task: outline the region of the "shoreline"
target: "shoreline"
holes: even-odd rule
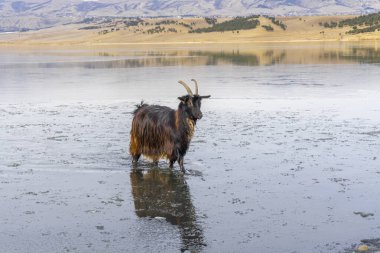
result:
[[[75,49],[76,48],[109,47],[138,46],[184,46],[182,45],[194,46],[226,45],[243,45],[256,44],[254,45],[265,44],[273,45],[280,44],[315,44],[313,43],[322,44],[330,43],[337,44],[348,44],[352,43],[357,44],[364,44],[369,43],[380,44],[380,37],[378,38],[354,40],[341,40],[327,39],[323,40],[315,39],[276,40],[253,40],[251,41],[247,40],[225,41],[166,41],[168,42],[160,41],[156,41],[142,42],[138,41],[134,42],[102,42],[98,43],[78,42],[27,42],[6,42],[0,41],[0,49],[13,48],[60,48],[64,49],[68,47]]]

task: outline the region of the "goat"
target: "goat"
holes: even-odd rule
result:
[[[143,102],[139,105],[133,113],[133,118],[130,136],[130,152],[133,163],[137,163],[141,154],[157,163],[160,158],[165,158],[170,161],[170,168],[173,168],[173,165],[177,160],[182,172],[185,173],[184,162],[184,157],[189,147],[190,142],[193,136],[195,127],[197,120],[201,119],[203,115],[200,109],[202,99],[206,98],[210,98],[210,95],[201,97],[198,93],[198,85],[196,80],[192,79],[195,84],[195,95],[185,82],[179,81],[184,87],[188,94],[177,98],[180,100],[177,111],[165,106],[143,104]]]

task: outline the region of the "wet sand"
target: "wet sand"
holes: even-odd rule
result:
[[[335,64],[240,66],[233,64],[190,66],[164,66],[115,68],[107,65],[101,67],[40,65],[21,69],[12,62],[7,65],[7,73],[1,82],[0,133],[0,197],[2,205],[0,212],[0,252],[168,252],[188,251],[211,252],[344,252],[354,248],[364,239],[376,239],[380,233],[379,206],[380,158],[378,152],[380,144],[379,73],[377,64]],[[177,167],[171,172],[163,160],[157,168],[142,160],[137,168],[132,167],[128,151],[131,112],[139,100],[173,107],[177,105],[176,96],[184,92],[176,82],[179,75],[182,79],[197,78],[200,83],[200,93],[212,94],[212,99],[203,102],[203,119],[198,122],[195,135],[185,161],[189,173],[182,177]]]

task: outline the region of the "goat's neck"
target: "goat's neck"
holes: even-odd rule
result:
[[[191,117],[186,110],[185,106],[181,103],[178,107],[177,111],[176,112],[176,125],[182,140],[186,140],[188,146],[188,144],[192,138],[194,133],[196,122],[196,120]]]

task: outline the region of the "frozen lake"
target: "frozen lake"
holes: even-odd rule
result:
[[[380,239],[380,47],[376,45],[340,44],[234,45],[224,46],[141,48],[125,48],[61,51],[28,51],[0,50],[0,203],[0,252],[240,252],[350,252],[364,239]],[[137,171],[133,170],[128,152],[133,106],[143,100],[150,104],[160,104],[175,108],[178,104],[177,97],[187,92],[176,82],[181,79],[189,83],[192,77],[198,80],[201,94],[213,96],[202,104],[203,118],[198,123],[185,163],[189,173],[182,177],[177,166],[171,173],[163,160],[157,168],[141,160]]]

